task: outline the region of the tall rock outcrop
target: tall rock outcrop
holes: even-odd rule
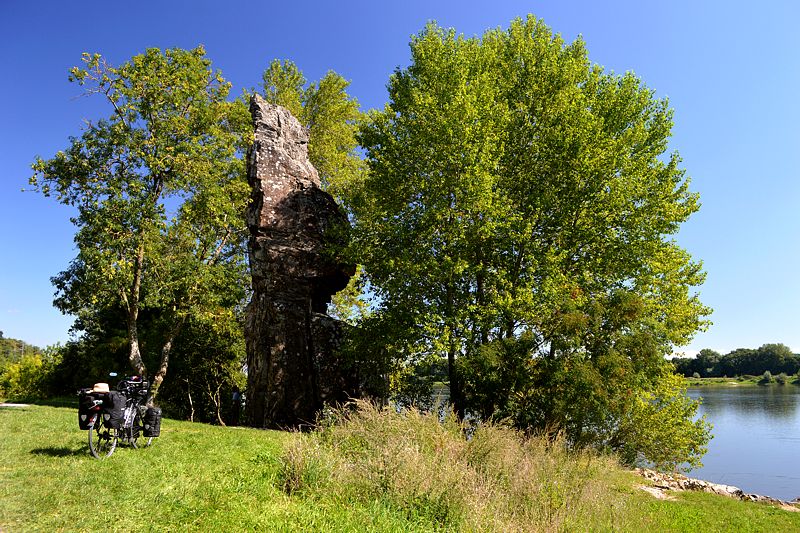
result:
[[[251,112],[255,127],[255,141],[248,155],[248,179],[253,191],[246,221],[250,230],[249,253],[253,287],[252,299],[247,310],[246,337],[248,360],[248,379],[246,413],[249,423],[255,427],[288,428],[312,423],[323,402],[337,402],[357,394],[357,379],[352,368],[337,359],[334,353],[341,331],[340,325],[324,313],[332,295],[345,287],[355,270],[354,266],[337,261],[334,250],[345,241],[348,221],[330,195],[321,189],[318,173],[308,160],[308,134],[296,118],[283,108],[269,103],[256,94],[251,101]]]

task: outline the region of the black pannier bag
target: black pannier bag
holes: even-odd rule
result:
[[[93,423],[101,416],[101,405],[95,405],[94,401],[97,399],[101,399],[104,395],[93,393],[92,394],[91,389],[82,389],[79,393],[79,403],[78,416],[79,428],[82,430],[88,430]]]
[[[103,419],[106,426],[111,428],[118,429],[123,425],[124,407],[125,409],[126,398],[121,392],[111,391],[105,395],[103,406]]]
[[[145,414],[143,422],[143,435],[146,437],[158,437],[160,434],[160,427],[162,415],[161,409],[157,407],[149,407]]]

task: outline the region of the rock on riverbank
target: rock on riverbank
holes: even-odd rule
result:
[[[745,493],[738,487],[714,483],[702,480],[691,478],[675,473],[670,474],[658,472],[650,469],[636,468],[635,472],[654,483],[651,487],[641,487],[657,497],[666,498],[665,491],[701,491],[739,499],[745,501],[760,502],[775,505],[787,510],[795,512],[800,511],[800,499],[796,499],[790,502],[780,500],[766,496]]]

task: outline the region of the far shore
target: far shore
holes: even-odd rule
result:
[[[752,386],[796,386],[800,385],[800,379],[795,376],[789,376],[784,383],[780,383],[774,380],[778,377],[773,375],[773,382],[769,383],[761,383],[762,376],[740,376],[736,377],[717,377],[699,378],[689,377],[685,378],[685,382],[688,387],[718,386],[723,387]]]

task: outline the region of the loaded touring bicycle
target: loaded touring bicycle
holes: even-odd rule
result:
[[[145,407],[150,390],[150,383],[137,375],[120,380],[115,390],[110,390],[108,383],[96,383],[93,388],[79,389],[79,409],[78,416],[79,428],[88,432],[89,450],[94,457],[100,459],[110,456],[114,451],[119,443],[127,444],[134,448],[151,445],[154,438],[160,436],[161,410],[157,407]]]

